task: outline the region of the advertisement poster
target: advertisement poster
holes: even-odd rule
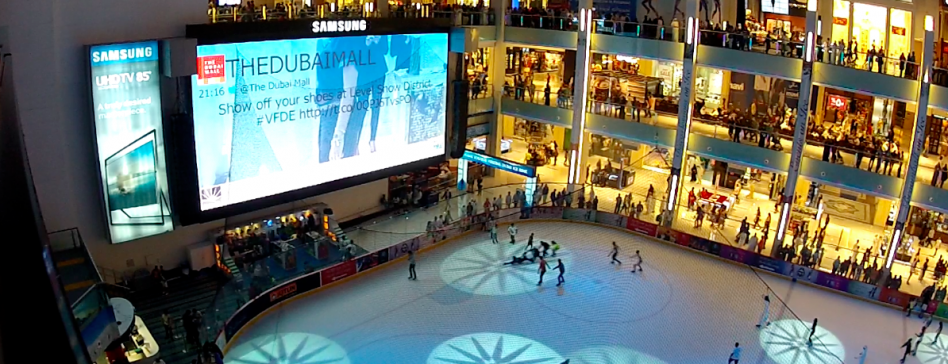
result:
[[[890,304],[895,305],[899,307],[905,307],[908,303],[912,296],[892,289],[886,288],[880,288],[879,301]]]
[[[721,247],[719,243],[714,242],[707,239],[696,237],[691,237],[689,247],[698,250],[715,255],[719,255]]]
[[[872,285],[856,281],[850,281],[846,291],[854,295],[866,298],[873,299],[878,299],[880,293],[879,287]]]
[[[171,214],[163,136],[158,41],[93,46],[89,48],[92,102],[100,177],[111,243],[122,243],[174,230]]]
[[[563,216],[563,207],[558,207],[543,206],[539,207],[533,207],[532,218],[537,219],[561,219]]]
[[[814,269],[800,265],[792,264],[789,276],[794,279],[801,281],[806,281],[812,283],[817,283],[819,278],[820,272]]]
[[[826,287],[842,291],[846,291],[848,287],[849,283],[848,279],[844,277],[823,272],[820,272],[817,277],[817,281],[816,284]]]
[[[719,255],[724,258],[734,261],[749,265],[756,266],[757,262],[757,254],[746,250],[730,246],[722,245],[721,246]]]
[[[595,213],[593,210],[579,209],[565,209],[563,216],[564,219],[576,221],[595,221]]]
[[[365,255],[356,259],[356,272],[362,272],[382,264],[386,263],[388,260],[389,249],[382,249],[382,250]]]
[[[207,45],[198,46],[198,74],[192,77],[192,99],[194,118],[194,140],[200,207],[204,211],[314,186],[438,156],[444,154],[447,68],[447,34],[424,34],[315,38]]]
[[[601,224],[618,227],[627,227],[626,217],[622,215],[602,212],[601,211],[596,213],[596,222]]]
[[[328,284],[355,274],[357,266],[355,260],[350,260],[336,264],[321,271],[321,283],[324,285]]]
[[[416,237],[405,241],[399,244],[389,247],[389,252],[388,256],[389,260],[393,260],[402,256],[406,256],[409,251],[419,251],[421,242],[424,237]]]
[[[628,218],[626,228],[632,231],[640,233],[649,236],[655,237],[659,226],[632,218]]]
[[[779,274],[785,275],[789,275],[791,267],[791,263],[786,262],[761,255],[758,258],[757,267],[764,270]]]
[[[660,227],[657,229],[657,233],[656,237],[662,240],[670,242],[676,244],[685,246],[689,246],[690,242],[691,236],[685,233],[679,232],[666,227]]]

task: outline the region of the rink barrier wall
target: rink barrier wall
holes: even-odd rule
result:
[[[898,309],[906,307],[917,296],[852,280],[841,276],[787,262],[737,247],[719,243],[623,215],[588,209],[543,206],[525,210],[517,208],[499,210],[498,224],[503,225],[522,220],[558,222],[562,221],[598,225],[634,233],[683,248],[687,248],[728,262],[740,264],[767,273]],[[408,251],[418,252],[430,249],[478,230],[473,229],[484,220],[484,213],[462,219],[462,223],[443,230],[433,238],[424,233],[401,242],[293,279],[267,290],[239,308],[226,322],[215,341],[225,354],[242,331],[270,312],[292,301],[336,284],[352,280],[377,267],[406,259]],[[933,300],[925,309],[926,313],[948,320],[948,305]]]

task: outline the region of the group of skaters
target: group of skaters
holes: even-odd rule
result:
[[[764,307],[758,322],[755,327],[758,329],[766,329],[771,324],[770,317],[770,307],[771,301],[768,294],[763,295]],[[818,325],[818,318],[815,317],[808,331],[806,346],[811,347],[813,346],[813,341]],[[739,343],[735,343],[735,348],[729,358],[729,364],[731,363],[738,364],[741,354],[741,350]],[[865,364],[868,353],[868,347],[863,345],[862,352],[854,359],[858,359],[858,364]]]
[[[525,264],[528,260],[531,264],[538,263],[538,268],[539,280],[536,286],[541,286],[545,275],[548,269],[558,270],[557,283],[558,287],[565,283],[565,266],[561,259],[557,259],[556,265],[552,268],[545,259],[549,253],[551,257],[555,257],[557,252],[560,248],[559,244],[554,241],[548,243],[544,241],[540,241],[540,249],[534,245],[534,233],[531,233],[528,238],[522,254],[513,256],[510,261],[503,263],[503,265],[516,265]],[[511,224],[508,228],[510,239],[509,244],[516,245],[516,237],[518,230],[515,224]],[[498,244],[496,224],[491,227],[490,233],[492,243]]]

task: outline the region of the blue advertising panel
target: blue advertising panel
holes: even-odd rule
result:
[[[487,155],[468,150],[463,153],[462,159],[484,165],[491,168],[497,169],[527,177],[536,177],[536,168],[532,166],[517,163],[501,159]]]
[[[90,79],[100,179],[111,243],[121,243],[173,230],[170,208],[162,125],[161,95],[159,74],[158,41],[93,46],[89,48]]]
[[[206,211],[311,187],[444,155],[448,40],[447,33],[350,36],[204,45],[198,47],[198,74],[192,77],[192,94],[194,114],[194,140],[200,211]]]

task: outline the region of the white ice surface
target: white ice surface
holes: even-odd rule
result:
[[[558,240],[568,256],[564,287],[556,288],[556,271],[548,271],[542,287],[535,287],[537,265],[501,267],[501,260],[510,260],[511,247],[492,245],[486,233],[475,233],[417,255],[418,281],[408,281],[407,262],[395,262],[365,276],[299,299],[272,312],[244,330],[225,357],[228,364],[249,363],[357,363],[414,364],[471,363],[524,363],[558,364],[567,358],[576,363],[725,363],[736,341],[744,348],[741,363],[841,363],[828,353],[841,354],[844,363],[858,363],[856,357],[867,344],[869,349],[868,363],[897,363],[902,352],[899,346],[920,329],[923,321],[888,308],[772,276],[760,275],[804,322],[784,321],[797,319],[775,296],[769,312],[774,323],[763,336],[755,327],[762,311],[766,286],[750,269],[614,229],[564,222],[526,222],[519,225],[521,248],[530,232],[536,232],[536,240]],[[925,340],[917,358],[908,358],[907,363],[948,363],[948,337],[934,346]],[[812,348],[803,344],[814,316],[819,318],[818,340]],[[632,275],[629,270],[635,249],[641,249],[646,271]],[[609,265],[610,242],[619,242],[622,266]],[[769,357],[761,347],[766,344],[775,354]],[[929,338],[938,325],[929,329]]]

